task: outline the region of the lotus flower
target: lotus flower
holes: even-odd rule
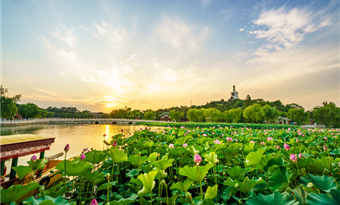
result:
[[[36,161],[37,160],[37,156],[35,155],[34,154],[31,158],[31,161]]]
[[[236,142],[238,142],[238,139],[235,139]]]
[[[296,139],[296,142],[299,142],[299,139]]]
[[[84,148],[83,150],[83,154],[84,153],[89,151],[88,148]]]
[[[118,146],[117,145],[117,142],[115,140],[112,145],[114,147]]]
[[[96,199],[93,199],[90,204],[91,205],[98,205],[98,201],[97,203]]]
[[[185,148],[188,147],[187,143],[183,144],[184,149]]]
[[[143,128],[140,128],[140,130],[143,130]]]
[[[278,144],[276,148],[279,150],[280,150],[280,146]]]
[[[169,144],[169,148],[175,148],[174,145],[175,144]]]
[[[214,141],[212,141],[216,144],[221,144],[221,142],[217,139]]]
[[[261,142],[260,145],[265,145],[265,143],[263,142]]]
[[[328,140],[328,138],[326,137],[323,138],[326,140]]]
[[[226,141],[233,141],[233,139],[229,137],[225,138],[228,140]]]
[[[288,151],[290,148],[290,147],[286,142],[284,145],[284,149]]]
[[[255,143],[255,141],[250,141],[250,143]]]
[[[67,152],[68,152],[70,148],[68,143],[64,148],[64,151]]]
[[[274,139],[270,137],[269,138],[268,136],[267,141],[272,141]]]
[[[106,137],[108,135],[104,134],[103,133],[103,137]]]
[[[122,132],[125,130],[121,129],[121,133]]]
[[[304,157],[303,156],[301,153],[297,156],[300,158]]]
[[[82,161],[86,158],[86,157],[83,153],[80,158]]]
[[[207,136],[207,134],[203,134],[203,137]]]
[[[197,166],[201,163],[202,159],[199,154],[195,154],[194,158],[194,162],[195,162]]]
[[[295,154],[291,154],[290,156],[290,160],[294,162],[295,163],[297,163],[298,158],[297,157]]]
[[[324,151],[327,151],[328,149],[328,147],[324,145],[323,147]]]

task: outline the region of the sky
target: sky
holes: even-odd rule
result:
[[[340,43],[339,0],[290,0],[282,1],[264,0],[260,1],[250,0],[174,0],[170,1],[132,0],[128,1],[108,0],[91,1],[87,0],[1,0],[1,84],[9,90],[9,95],[22,94],[21,103],[34,103],[43,108],[51,107],[76,107],[80,110],[90,110],[96,112],[107,112],[127,106],[133,109],[155,109],[182,106],[203,105],[207,102],[230,98],[233,85],[235,85],[241,99],[245,99],[248,94],[253,99],[263,99],[267,101],[281,100],[283,104],[296,103],[309,110],[325,101],[331,101],[340,106]]]

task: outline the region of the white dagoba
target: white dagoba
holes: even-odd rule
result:
[[[233,91],[231,93],[231,98],[235,99],[239,99],[238,94],[238,93],[235,89],[235,85],[233,85]]]

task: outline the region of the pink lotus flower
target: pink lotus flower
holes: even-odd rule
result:
[[[115,140],[112,145],[114,147],[118,146],[117,145],[117,142]]]
[[[300,158],[304,157],[303,156],[301,153],[297,156]]]
[[[290,156],[290,160],[294,162],[295,163],[297,163],[298,158],[297,158],[295,154],[291,154]]]
[[[175,148],[174,145],[175,144],[169,144],[169,148]]]
[[[203,137],[207,136],[207,134],[203,134]]]
[[[323,147],[324,151],[327,151],[328,149],[328,147],[324,145]]]
[[[96,199],[93,199],[90,204],[91,205],[98,205],[98,201],[97,203]]]
[[[108,135],[104,134],[103,133],[103,137],[106,137]]]
[[[267,141],[272,141],[274,139],[270,137],[269,138],[268,136]]]
[[[226,140],[229,141],[233,141],[233,139],[229,137],[227,137]]]
[[[263,142],[261,142],[260,145],[265,145],[265,143]]]
[[[340,161],[338,164],[340,168]]]
[[[122,132],[125,130],[121,129],[121,133]]]
[[[216,144],[221,144],[221,142],[217,139],[214,141],[212,141]]]
[[[143,130],[143,128],[140,128],[140,130]]]
[[[254,141],[250,141],[250,143],[257,143]]]
[[[67,152],[68,152],[70,148],[68,143],[64,148],[64,151]]]
[[[238,139],[235,139],[236,142],[238,142]]]
[[[303,135],[303,133],[298,133],[298,135]]]
[[[278,144],[276,148],[279,150],[280,150],[280,146]]]
[[[188,147],[187,143],[183,144],[184,149],[185,148]]]
[[[83,153],[80,158],[82,161],[86,158],[86,157]]]
[[[34,154],[31,158],[31,161],[36,161],[37,160],[37,156],[35,155]]]
[[[199,154],[195,154],[194,159],[195,164],[196,162],[196,166],[197,166],[201,163],[202,159]]]
[[[328,138],[326,137],[323,138],[326,140],[328,140]]]
[[[296,139],[296,142],[299,142],[299,139]]]
[[[284,149],[288,151],[290,148],[290,147],[286,142],[284,145]]]
[[[211,133],[214,135],[214,132]]]

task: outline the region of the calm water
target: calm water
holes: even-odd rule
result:
[[[73,125],[56,124],[52,125],[48,124],[49,125],[31,125],[21,126],[5,127],[1,127],[1,136],[5,135],[22,134],[36,134],[45,137],[55,137],[55,142],[51,146],[50,150],[45,152],[45,157],[46,157],[62,152],[66,144],[70,144],[70,149],[67,154],[67,158],[69,158],[78,155],[82,152],[83,148],[93,148],[99,150],[103,150],[103,139],[110,141],[112,136],[121,133],[121,129],[124,129],[123,134],[127,137],[131,136],[135,130],[139,130],[141,128],[145,129],[145,126],[133,125],[111,125],[95,124]],[[27,165],[27,162],[34,154],[22,157],[19,158],[18,165]],[[160,131],[164,129],[160,127],[151,127],[151,131]],[[6,161],[6,165],[9,170],[11,160]],[[103,134],[107,135],[104,139]],[[39,153],[35,154],[39,157]],[[61,160],[64,156],[60,158]]]

